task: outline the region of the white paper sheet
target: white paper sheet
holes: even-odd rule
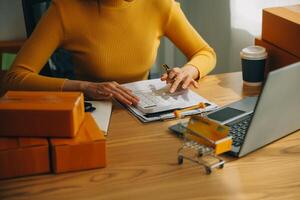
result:
[[[112,109],[112,102],[110,101],[89,101],[96,109],[96,110],[92,112],[92,115],[96,121],[102,131],[107,135],[109,127],[109,125]]]

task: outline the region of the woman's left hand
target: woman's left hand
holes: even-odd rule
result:
[[[199,88],[199,84],[194,80],[199,78],[199,72],[197,68],[193,66],[189,65],[185,65],[185,66],[181,68],[175,67],[177,68],[172,68],[168,73],[164,73],[161,77],[161,80],[167,82],[167,84],[171,84],[170,90],[171,94],[175,92],[177,88],[181,87],[181,89],[186,89],[192,85],[196,88]]]

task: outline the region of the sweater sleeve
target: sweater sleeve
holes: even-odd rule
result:
[[[39,73],[57,47],[61,45],[64,36],[62,23],[58,7],[55,1],[54,2],[47,11],[42,18],[31,36],[26,42],[18,54],[10,70],[6,75],[3,82],[4,87],[4,91],[11,90],[37,90],[58,91],[62,90],[63,85],[65,80],[58,78],[52,78],[39,75]]]
[[[165,32],[164,30],[165,35],[184,53],[188,60],[187,64],[191,65],[195,67],[199,70],[200,78],[206,75],[211,71],[212,71],[216,64],[216,55],[214,51],[204,40],[191,25],[180,8],[180,4],[173,1],[172,6],[170,10],[167,22],[165,26]]]

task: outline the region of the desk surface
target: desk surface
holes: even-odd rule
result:
[[[122,108],[115,106],[112,117],[107,144],[108,168],[56,175],[48,175],[36,176],[0,181],[0,199],[73,199],[156,199],[206,199],[210,200],[217,199],[265,199],[300,199],[300,131],[282,139],[243,158],[237,159],[225,157],[228,161],[223,170],[216,170],[210,175],[205,175],[204,170],[200,167],[187,161],[181,166],[177,165],[177,150],[182,142],[168,131],[167,127],[177,122],[176,121],[158,122],[144,125]],[[240,99],[241,97],[256,94],[255,90],[251,90],[242,87],[241,73],[231,73],[225,74],[208,76],[201,81],[199,93],[210,100],[220,105],[227,104]]]

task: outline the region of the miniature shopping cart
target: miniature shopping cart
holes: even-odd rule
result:
[[[228,136],[229,131],[229,127],[219,124],[204,117],[200,116],[194,116],[190,119],[183,136],[184,136],[184,140],[182,145],[178,151],[178,164],[183,164],[184,159],[186,159],[204,166],[207,174],[210,174],[214,168],[220,168],[220,169],[224,167],[225,161],[221,159],[218,155],[227,152],[231,150],[232,142],[231,136]]]

